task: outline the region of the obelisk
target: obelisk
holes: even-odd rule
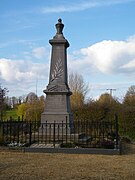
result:
[[[41,116],[41,124],[46,122],[52,123],[55,121],[56,123],[60,123],[63,121],[64,124],[67,120],[67,122],[72,124],[73,121],[70,106],[70,95],[72,94],[69,88],[68,84],[67,65],[67,48],[69,47],[69,43],[68,42],[63,35],[63,31],[64,25],[61,19],[58,19],[58,23],[55,25],[57,31],[55,36],[49,42],[52,46],[51,59],[50,68],[49,83],[44,92],[46,94],[45,109]]]

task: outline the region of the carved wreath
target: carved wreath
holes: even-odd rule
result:
[[[63,74],[62,63],[61,59],[59,58],[56,63],[54,67],[54,69],[51,75],[51,81],[55,81],[53,80],[57,79],[61,78]]]

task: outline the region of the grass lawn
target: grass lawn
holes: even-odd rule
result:
[[[11,116],[12,118],[12,119],[16,120],[17,118],[18,120],[17,111],[16,109],[13,109],[11,110],[6,111],[5,115],[4,116],[4,120],[8,120],[7,119],[9,120]]]
[[[125,151],[129,153],[121,156],[119,155],[110,156],[108,155],[86,155],[79,154],[81,155],[69,154],[55,154],[35,153],[31,153],[15,152],[0,150],[0,180],[49,180],[64,180],[62,179],[70,180],[74,180],[72,179],[79,180],[81,179],[86,180],[135,180],[135,145],[127,145]]]

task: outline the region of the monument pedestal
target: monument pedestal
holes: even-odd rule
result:
[[[61,122],[66,123],[66,119],[68,124],[69,124],[71,120],[72,116],[72,114],[61,112],[55,113],[57,112],[45,112],[43,113],[42,114],[41,119],[41,123],[45,123],[46,121],[50,123],[54,123],[55,120],[55,123],[63,123]]]
[[[70,92],[57,92],[56,90],[52,92],[46,90],[44,91],[47,95],[46,98],[46,102],[45,111],[42,113],[41,118],[41,123],[47,122],[46,121],[50,123],[54,123],[54,120],[57,123],[70,123],[72,120],[72,115],[70,111],[70,100],[69,98]]]

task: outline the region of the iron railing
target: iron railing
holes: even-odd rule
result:
[[[41,124],[39,121],[26,121],[22,120],[14,121],[11,119],[7,121],[3,122],[0,123],[0,142],[2,145],[17,146],[29,146],[33,144],[45,144],[43,145],[52,144],[55,148],[57,144],[58,147],[72,147],[93,148],[91,147],[98,148],[118,148],[119,139],[118,130],[118,120],[117,115],[114,121],[89,121],[91,120],[79,121],[79,120],[74,122],[71,129],[71,125],[67,121],[65,122],[58,123],[54,121],[53,123],[46,122]]]

